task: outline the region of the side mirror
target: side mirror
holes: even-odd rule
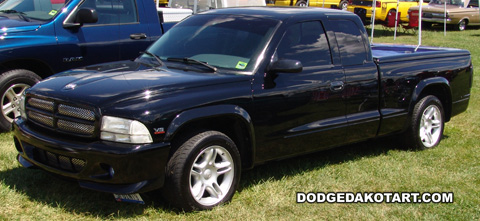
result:
[[[75,22],[75,23],[79,23],[82,25],[85,23],[96,23],[98,20],[98,15],[95,9],[87,8],[82,8],[80,9],[79,9],[76,15]]]
[[[68,19],[63,23],[63,27],[66,28],[76,28],[81,26],[85,23],[94,23],[98,22],[98,15],[95,9],[87,8],[80,8],[76,13],[74,17]]]
[[[283,59],[281,59],[274,62],[271,65],[269,69],[270,72],[274,72],[275,73],[279,72],[292,73],[298,73],[302,71],[303,70],[303,66],[301,62],[297,60]]]

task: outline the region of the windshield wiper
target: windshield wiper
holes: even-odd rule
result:
[[[184,58],[167,58],[167,61],[179,62],[183,62],[189,64],[196,64],[203,65],[203,66],[208,68],[214,72],[218,71],[217,70],[217,68],[213,66],[208,64],[208,63],[193,59],[186,57]]]
[[[161,66],[165,66],[164,62],[155,54],[148,51],[144,51],[140,53],[145,54],[146,54],[156,59],[156,60],[160,65]]]
[[[23,12],[21,12],[11,9],[7,10],[0,10],[1,13],[11,14],[16,13],[24,20],[28,22],[31,20],[26,16],[25,17],[25,13]]]

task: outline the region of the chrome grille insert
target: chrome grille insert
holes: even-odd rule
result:
[[[58,111],[60,114],[68,116],[86,120],[93,121],[95,120],[95,115],[93,111],[81,108],[60,104],[58,107]]]
[[[26,107],[28,120],[38,125],[49,129],[55,131],[67,134],[84,137],[94,137],[96,128],[96,115],[92,108],[78,107],[80,106],[65,104],[65,103],[49,99],[45,99],[34,97],[28,98]]]
[[[58,128],[62,130],[70,132],[83,134],[88,135],[93,134],[94,130],[94,126],[92,125],[90,125],[79,123],[63,120],[58,120],[57,125]]]
[[[37,122],[46,126],[53,127],[54,127],[54,122],[53,117],[38,113],[37,112],[29,111],[28,113],[28,117],[33,120]]]
[[[54,102],[52,101],[43,100],[35,98],[30,98],[27,103],[33,107],[37,108],[51,112],[53,112],[54,108]]]

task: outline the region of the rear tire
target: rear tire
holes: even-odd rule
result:
[[[346,0],[342,0],[339,5],[339,9],[344,10],[342,11],[347,11],[348,7],[348,1]]]
[[[415,106],[413,112],[411,123],[409,128],[405,134],[404,138],[408,147],[419,150],[421,150],[433,148],[439,144],[441,140],[443,135],[444,125],[444,110],[442,104],[438,98],[434,96],[430,95],[421,99]]]
[[[307,2],[306,0],[300,0],[298,1],[297,1],[295,5],[299,7],[308,7]]]
[[[201,131],[185,137],[176,151],[175,151],[167,164],[165,185],[162,191],[163,196],[174,206],[186,211],[211,209],[219,205],[229,202],[232,198],[238,186],[240,178],[241,168],[240,155],[235,144],[229,137],[222,133],[217,131]]]
[[[4,132],[11,130],[11,123],[15,118],[20,116],[20,98],[25,90],[29,88],[41,80],[41,78],[33,72],[28,70],[22,69],[13,69],[15,70],[6,71],[0,75],[0,92],[1,102],[0,127],[0,131]]]

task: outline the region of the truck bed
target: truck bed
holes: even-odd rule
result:
[[[420,46],[416,52],[415,49],[418,46],[412,45],[404,45],[376,44],[371,46],[372,50],[372,54],[377,63],[381,63],[402,61],[424,59],[432,59],[441,57],[460,56],[470,55],[469,51],[460,49],[449,48]]]

